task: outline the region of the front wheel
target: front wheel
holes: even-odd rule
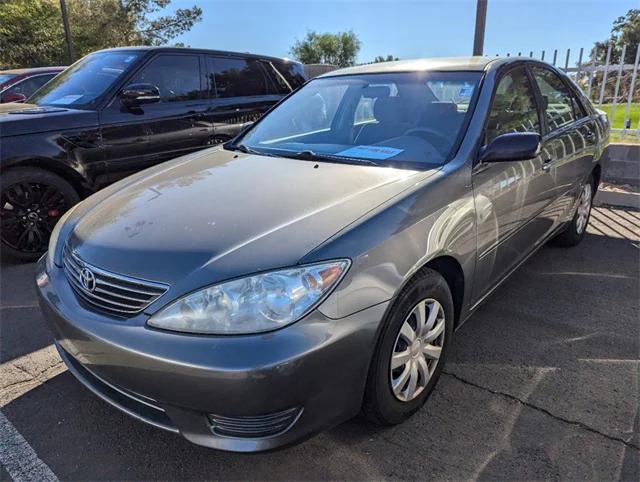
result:
[[[438,272],[426,268],[402,290],[388,316],[370,368],[362,411],[371,422],[385,425],[398,424],[408,418],[423,405],[434,388],[441,373],[453,334],[454,311],[451,293],[445,280]]]
[[[4,172],[0,179],[0,238],[2,253],[24,261],[34,261],[46,251],[50,234],[59,218],[80,199],[76,191],[67,181],[52,173],[41,169],[29,167],[20,167]]]
[[[561,233],[551,241],[555,245],[568,247],[575,246],[581,242],[585,235],[590,216],[595,190],[595,184],[593,176],[591,175],[582,187],[579,198],[576,213],[571,221]]]

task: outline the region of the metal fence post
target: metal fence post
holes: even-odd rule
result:
[[[554,49],[553,60],[552,64],[553,64],[554,67],[556,65],[557,55],[557,49]]]
[[[608,72],[609,63],[611,54],[612,46],[612,42],[610,41],[608,46],[605,63],[602,82],[599,99],[598,105],[602,105],[604,98],[605,89]]]
[[[596,74],[597,62],[598,55],[598,51],[597,47],[594,51],[593,64],[590,68],[589,72],[587,97],[591,100],[592,100],[591,96],[593,80]]]
[[[633,71],[629,88],[629,93],[628,93],[626,109],[625,108],[624,124],[623,128],[625,132],[630,127],[630,112],[637,75],[640,58],[640,44],[638,44],[634,63]],[[639,130],[640,128],[640,121],[639,123]]]
[[[578,63],[577,62],[576,82],[580,81],[579,80],[580,74],[581,74],[582,64],[583,53],[584,49],[582,47],[579,52]]]
[[[570,56],[570,49],[567,49],[566,55],[565,62],[564,70],[566,71],[568,68]]]
[[[627,45],[625,43],[622,49],[620,62],[618,68],[618,73],[614,90],[613,103],[610,113],[610,117],[611,125],[613,125],[614,117],[617,106],[617,99],[623,71],[624,61],[625,58]]]

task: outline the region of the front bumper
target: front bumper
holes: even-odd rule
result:
[[[121,410],[151,425],[181,434],[196,444],[223,450],[247,452],[267,450],[294,443],[354,416],[359,410],[378,328],[388,303],[379,304],[340,320],[329,319],[316,310],[299,322],[277,331],[255,335],[231,336],[212,336],[177,334],[149,328],[145,323],[148,316],[143,313],[129,319],[119,319],[88,309],[75,295],[65,277],[63,270],[55,266],[47,273],[44,258],[38,264],[38,294],[43,313],[53,330],[57,346],[70,371],[94,393]]]

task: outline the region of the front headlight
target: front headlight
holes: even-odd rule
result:
[[[65,223],[79,204],[76,204],[64,213],[60,218],[54,227],[51,233],[49,241],[46,262],[47,270],[50,270],[53,266],[55,262],[56,258],[57,246],[61,231]]]
[[[297,321],[303,317],[324,298],[339,281],[349,267],[350,260],[338,260],[330,262],[303,266],[259,274],[226,282],[203,289],[183,297],[151,317],[147,322],[149,326],[174,331],[207,334],[246,334],[263,332],[277,329]]]

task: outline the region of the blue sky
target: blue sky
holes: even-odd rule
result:
[[[352,29],[362,41],[358,62],[372,61],[375,56],[391,54],[401,58],[471,54],[475,15],[475,0],[423,0],[419,1],[397,0],[293,0],[289,1],[221,0],[173,0],[170,9],[199,5],[204,11],[203,20],[190,31],[176,40],[194,47],[253,52],[284,57],[289,56],[289,49],[296,39],[302,39],[308,30],[335,32]],[[614,20],[629,10],[640,7],[639,0],[489,0],[484,54],[490,55],[522,52],[526,56],[532,49],[537,57],[544,48],[547,52],[546,60],[550,60],[554,49],[559,49],[558,63],[563,63],[567,47],[572,51],[572,63],[576,61],[579,48],[585,47],[585,56],[595,41],[607,38]]]

